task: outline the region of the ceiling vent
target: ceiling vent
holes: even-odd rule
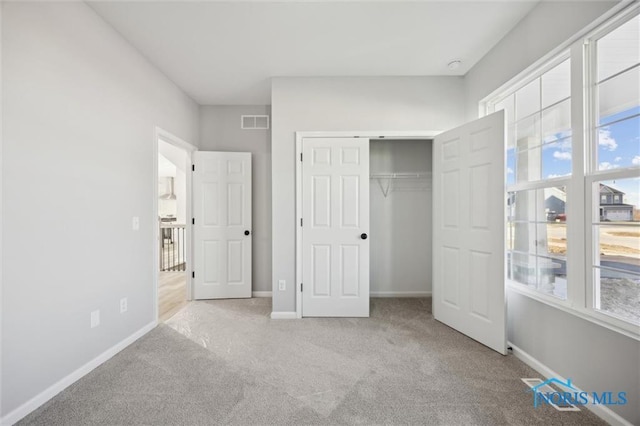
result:
[[[269,115],[241,115],[241,128],[246,130],[251,129],[260,129],[264,130],[269,129]]]

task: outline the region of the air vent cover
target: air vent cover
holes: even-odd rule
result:
[[[241,115],[241,129],[269,129],[269,115]]]

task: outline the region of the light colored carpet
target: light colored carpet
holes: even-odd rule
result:
[[[548,406],[533,409],[531,394],[519,378],[541,376],[512,356],[502,356],[432,319],[430,299],[372,299],[371,319],[327,319],[269,320],[271,299],[246,299],[191,303],[169,320],[66,390],[22,421],[23,425],[202,425],[225,424],[250,425],[285,424],[295,425],[316,424],[442,424],[446,425],[559,424],[591,425],[604,423],[584,408],[579,412],[560,412]]]

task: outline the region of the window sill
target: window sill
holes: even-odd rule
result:
[[[569,301],[562,300],[528,288],[519,283],[507,280],[507,289],[514,292],[528,297],[539,302],[603,327],[621,334],[635,340],[640,341],[640,326],[618,319],[597,311],[573,306]]]

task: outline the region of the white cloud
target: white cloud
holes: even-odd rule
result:
[[[640,155],[638,155],[634,157],[631,162],[633,163],[631,164],[638,166],[636,165],[640,165]]]
[[[550,174],[547,176],[547,180],[548,179],[563,177],[570,176],[571,174],[572,173],[567,173],[565,174]]]
[[[514,170],[512,168],[508,167],[507,170],[507,174],[513,174],[514,172]]]
[[[566,152],[556,151],[553,153],[553,157],[559,160],[571,160],[572,156],[570,152]]]
[[[603,162],[599,164],[599,170],[609,170],[621,167],[618,165],[607,162]]]
[[[620,162],[622,159],[622,157],[618,156],[619,157],[615,157],[614,162]]]
[[[599,129],[599,145],[603,147],[609,151],[615,151],[618,145],[615,139],[611,135],[610,130],[606,129]]]

